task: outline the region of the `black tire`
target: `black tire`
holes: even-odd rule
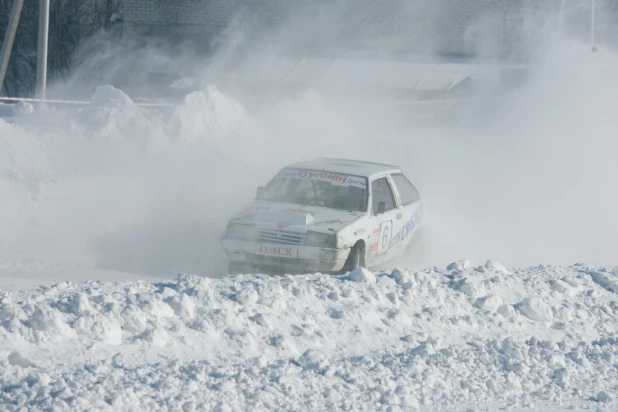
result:
[[[352,248],[344,266],[343,271],[345,272],[352,271],[356,269],[361,268],[364,264],[364,249],[363,245],[360,241]]]

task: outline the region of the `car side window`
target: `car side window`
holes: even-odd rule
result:
[[[386,177],[385,177],[374,180],[372,183],[372,204],[373,214],[377,215],[378,210],[378,206],[380,202],[384,202],[386,206],[384,211],[388,211],[394,209],[396,205],[394,197],[393,192],[388,181]]]
[[[404,174],[392,174],[391,176],[400,195],[401,199],[403,205],[407,205],[419,200],[420,200],[420,195],[418,191],[415,187]]]

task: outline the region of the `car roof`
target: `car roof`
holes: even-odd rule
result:
[[[315,160],[299,162],[285,166],[285,167],[308,169],[356,175],[356,176],[371,177],[375,175],[387,173],[402,173],[402,168],[398,166],[360,160],[336,158],[319,158]]]

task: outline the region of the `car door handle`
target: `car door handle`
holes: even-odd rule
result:
[[[397,213],[396,218],[397,219],[399,220],[402,219],[402,215],[401,213]]]

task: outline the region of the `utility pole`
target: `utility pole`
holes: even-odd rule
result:
[[[560,34],[562,34],[563,24],[564,15],[565,7],[565,1],[567,0],[561,0],[560,8],[559,13],[559,24],[558,22],[559,30]]]
[[[60,24],[61,4],[61,0],[56,0],[55,5],[55,42],[53,54],[54,54],[53,63],[56,71],[55,74],[57,76],[61,66],[60,63],[60,56],[59,52],[60,46]]]
[[[591,38],[590,38],[592,50],[594,52],[598,51],[597,50],[595,42],[595,8],[596,10],[595,4],[595,0],[591,0],[591,32],[590,34]]]
[[[39,26],[37,54],[37,65],[36,88],[36,94],[38,98],[44,99],[46,94],[47,70],[48,34],[50,0],[40,0],[39,17]]]
[[[1,91],[6,73],[11,52],[23,4],[24,0],[14,0],[5,35],[0,55],[0,93]]]

